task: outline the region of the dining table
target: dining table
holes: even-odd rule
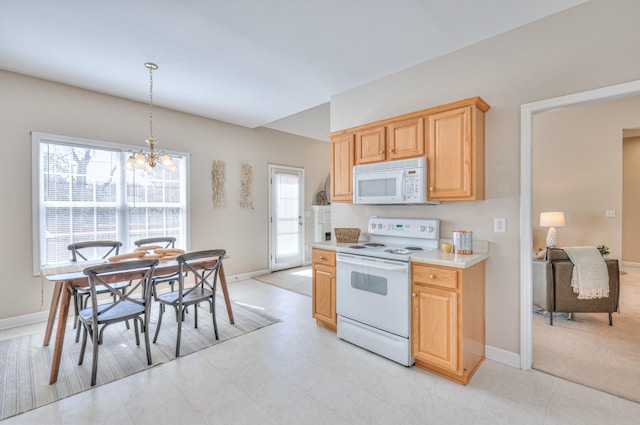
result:
[[[84,266],[88,267],[97,264],[96,262],[66,263],[66,268],[77,270],[66,271],[64,265],[57,265],[50,268],[43,267],[43,278],[55,285],[52,297],[44,339],[43,346],[48,346],[50,341],[59,306],[59,314],[50,375],[50,384],[54,384],[57,380],[63,348],[71,297],[74,287],[89,287],[88,276],[83,273]],[[219,270],[219,278],[229,318],[230,323],[235,324],[223,265],[222,263]],[[154,271],[154,276],[162,276],[179,272],[179,266],[176,259],[158,263]],[[145,271],[130,271],[114,273],[110,275],[108,280],[114,282],[130,280],[143,277]],[[189,263],[196,269],[208,269],[216,265],[217,258],[203,259]],[[57,270],[65,270],[58,273]]]

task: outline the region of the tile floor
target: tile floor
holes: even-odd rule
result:
[[[538,424],[623,425],[640,423],[640,405],[535,371],[524,372],[487,359],[467,387],[458,385],[415,367],[407,368],[337,339],[335,334],[317,326],[311,316],[311,298],[252,280],[230,284],[230,292],[233,299],[261,307],[284,321],[210,348],[3,421],[2,425],[27,424],[194,424],[402,424],[407,425],[430,424]],[[18,332],[0,332],[0,338]]]

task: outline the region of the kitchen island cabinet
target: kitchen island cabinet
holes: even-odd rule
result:
[[[313,248],[312,253],[312,314],[318,325],[336,331],[337,327],[336,300],[336,255],[334,251]]]
[[[485,260],[466,268],[459,268],[412,263],[412,355],[416,361],[416,365],[459,383],[466,385],[485,358]]]

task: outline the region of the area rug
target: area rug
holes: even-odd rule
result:
[[[305,266],[279,271],[269,274],[253,277],[256,280],[310,297],[312,296],[312,270],[310,266]]]
[[[87,350],[82,366],[77,365],[81,344],[74,342],[75,332],[69,319],[58,379],[54,385],[48,385],[53,349],[53,340],[48,348],[42,346],[45,324],[42,323],[43,333],[29,334],[0,341],[0,420],[50,403],[91,388],[90,381],[92,363],[91,342],[87,342]],[[139,347],[135,345],[135,335],[133,329],[127,330],[123,324],[114,324],[105,330],[103,343],[99,348],[99,354],[97,386],[116,380],[175,359],[175,348],[177,327],[174,312],[168,310],[164,315],[158,341],[151,344],[152,366],[147,365],[143,336]],[[181,347],[181,357],[280,321],[264,313],[262,309],[234,302],[232,306],[235,324],[230,325],[223,298],[216,297],[216,316],[220,340],[215,340],[212,321],[206,303],[198,315],[198,329],[193,328],[193,314],[188,314],[183,327]],[[157,312],[154,307],[150,328],[152,341],[157,321]]]
[[[637,334],[640,327],[640,268],[629,267],[626,274],[621,273],[620,312],[613,314],[613,326],[608,326],[608,315],[604,313],[574,313],[570,320],[567,316],[554,315],[554,325],[550,327],[548,314],[533,314],[533,368],[550,374],[636,402],[640,402],[640,339]]]

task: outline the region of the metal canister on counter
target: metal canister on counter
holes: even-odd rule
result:
[[[458,230],[453,232],[453,245],[455,254],[472,254],[472,231],[466,230]]]

